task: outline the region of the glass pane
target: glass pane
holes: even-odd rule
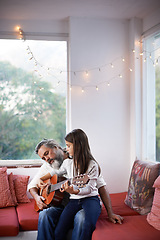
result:
[[[0,40],[0,159],[34,159],[39,157],[34,152],[36,144],[43,138],[52,138],[58,141],[64,147],[64,138],[66,131],[66,104],[67,82],[67,45],[66,41],[43,41],[35,40],[26,41],[16,40]]]
[[[155,50],[156,48],[155,55],[155,65],[156,81],[156,160],[160,162],[160,33],[159,35],[155,37]]]

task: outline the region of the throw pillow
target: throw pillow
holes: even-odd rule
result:
[[[153,200],[154,191],[153,184],[155,180],[158,176],[159,174],[160,164],[151,162],[145,161],[136,160],[133,165],[130,177],[128,189],[128,192],[125,199],[125,204],[127,205],[139,213],[143,215],[147,214],[150,212]]]
[[[15,191],[16,197],[18,203],[25,203],[30,202],[30,201],[27,195],[27,189],[28,181],[30,176],[20,175],[13,175],[13,179]]]
[[[155,188],[155,192],[154,196],[153,203],[151,210],[151,212],[147,215],[147,219],[148,223],[158,230],[160,230],[160,175],[156,180],[153,186]]]
[[[16,197],[14,185],[13,178],[13,173],[11,172],[8,176],[9,187],[10,189],[11,194],[13,202],[14,202],[15,206],[19,203],[17,203],[17,198]]]
[[[8,177],[7,173],[7,169],[5,166],[4,168],[0,168],[0,208],[11,206],[14,206],[15,205],[12,199],[11,193],[9,187]]]

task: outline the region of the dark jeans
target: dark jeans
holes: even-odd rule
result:
[[[61,214],[63,210],[63,208],[54,207],[50,207],[50,208],[45,209],[39,213],[38,230],[37,240],[54,240],[54,232],[58,221]],[[75,215],[74,222],[74,227],[72,232],[70,229],[69,235],[71,240],[71,235],[73,240],[79,240],[80,234],[81,236],[82,226],[83,226],[85,217],[83,208]],[[68,235],[65,237],[68,239],[67,237]]]
[[[37,240],[54,240],[54,234],[55,228],[59,219],[60,216],[63,210],[63,208],[54,207],[50,207],[50,208],[45,209],[39,213],[38,228],[38,233]]]
[[[78,199],[71,199],[68,204],[63,211],[60,217],[57,225],[55,231],[55,240],[64,240],[66,235],[68,231],[72,226],[74,221],[74,218],[76,214],[79,210],[83,208],[85,216],[84,225],[83,223],[82,229],[79,240],[91,240],[93,231],[95,230],[96,223],[101,211],[100,202],[98,196],[93,196],[95,197],[90,197],[77,200]]]

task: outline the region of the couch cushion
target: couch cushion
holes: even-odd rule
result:
[[[19,203],[17,207],[16,208],[19,221],[20,229],[21,230],[37,230],[38,228],[38,219],[39,213],[34,210],[34,202],[35,202],[32,198],[31,201],[28,203]]]
[[[8,208],[4,208],[0,209],[0,236],[16,236],[19,232],[19,225],[16,212],[15,207],[6,207]]]
[[[15,206],[19,203],[17,203],[17,198],[16,197],[14,185],[13,178],[13,173],[11,172],[8,176],[8,180],[11,194],[13,202],[14,202]]]
[[[100,240],[98,239],[105,240],[107,239],[112,240],[145,240],[152,240],[150,239],[159,240],[160,238],[160,231],[157,230],[150,225],[148,223],[146,219],[146,215],[138,215],[134,216],[125,216],[124,219],[123,224],[114,224],[110,222],[106,219],[99,219],[97,222],[95,231],[93,233],[92,240]]]
[[[116,214],[118,214],[124,216],[130,215],[128,216],[135,215],[139,215],[139,213],[135,211],[125,204],[124,200],[125,200],[127,193],[128,192],[120,192],[122,193],[118,193],[110,194],[110,195],[113,211]]]
[[[110,196],[112,207],[114,213],[122,216],[133,215],[139,215],[139,213],[135,211],[126,205],[124,202],[127,192],[120,192],[122,193],[118,193],[110,194]],[[102,208],[101,213],[99,217],[100,218],[108,218],[108,215],[106,210],[104,206],[104,204],[102,204]]]
[[[30,202],[30,200],[27,195],[27,187],[30,176],[22,175],[13,175],[13,179],[15,191],[16,197],[18,203],[26,203]]]
[[[14,206],[15,205],[12,199],[11,193],[10,190],[9,181],[8,183],[7,169],[5,166],[4,168],[0,168],[0,208],[11,206]]]
[[[155,186],[155,192],[154,196],[153,203],[151,210],[151,211],[147,216],[147,220],[149,224],[150,224],[157,229],[160,230],[160,175],[156,180],[153,186],[154,188]]]
[[[154,191],[153,184],[156,178],[158,177],[160,168],[160,163],[145,161],[136,160],[133,165],[131,173],[129,182],[128,191],[125,201],[126,204],[133,209],[141,214],[146,214],[150,212],[153,200]]]

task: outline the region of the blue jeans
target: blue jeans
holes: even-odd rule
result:
[[[37,240],[54,240],[54,231],[60,216],[63,210],[63,208],[51,207],[46,209],[45,209],[39,213],[38,229],[38,233]],[[79,240],[80,235],[82,230],[82,225],[83,227],[85,217],[84,212],[84,210],[82,209],[75,215],[74,222],[74,227],[72,233],[72,239],[75,240]]]
[[[57,225],[55,231],[55,240],[64,240],[66,235],[68,231],[72,226],[73,224],[74,218],[77,212],[83,208],[84,210],[85,216],[84,223],[82,227],[80,235],[79,240],[91,240],[93,231],[95,230],[96,223],[101,211],[100,205],[100,201],[97,195],[93,197],[91,197],[79,199],[71,199],[63,211],[60,217]],[[76,239],[75,237],[74,240]]]
[[[37,240],[54,240],[54,234],[55,228],[59,219],[60,216],[63,210],[63,208],[54,207],[50,207],[46,209],[45,209],[39,213],[38,227],[38,231]]]

